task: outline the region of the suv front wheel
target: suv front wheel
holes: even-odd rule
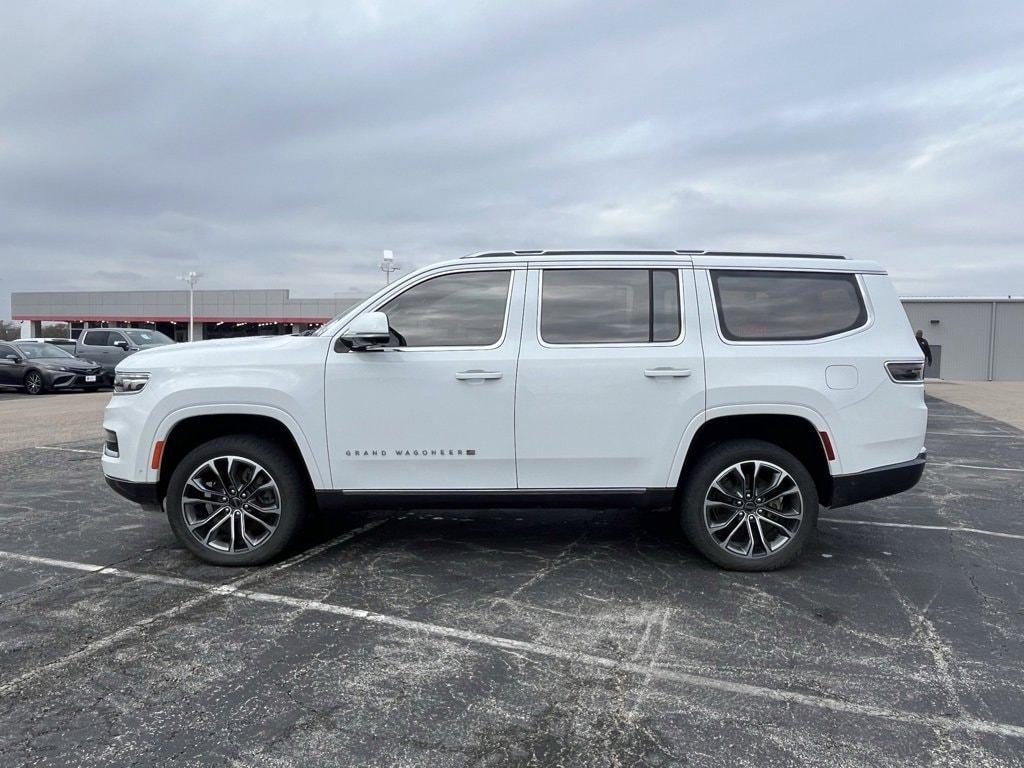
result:
[[[167,489],[165,504],[169,522],[178,539],[197,557],[212,564],[246,566],[263,564],[278,556],[291,542],[300,529],[311,501],[308,485],[295,460],[286,451],[262,439],[246,435],[234,435],[215,439],[201,445],[186,455],[174,470]]]
[[[796,558],[812,534],[816,525],[819,502],[814,480],[801,462],[789,452],[769,442],[758,440],[734,440],[716,446],[700,458],[684,483],[680,509],[682,527],[689,541],[710,560],[727,569],[745,571],[766,571],[784,567]]]

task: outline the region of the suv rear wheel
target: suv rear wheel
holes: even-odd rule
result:
[[[681,499],[681,523],[687,538],[710,560],[727,569],[746,571],[767,571],[785,566],[796,558],[812,534],[816,524],[819,504],[815,483],[804,465],[790,453],[774,444],[758,440],[734,440],[716,446],[700,459],[685,482]]]
[[[246,566],[266,563],[281,554],[299,531],[312,501],[307,483],[295,459],[279,447],[252,436],[235,435],[214,439],[195,448],[182,459],[173,472],[167,490],[165,505],[170,525],[181,542],[197,557],[212,564]]]

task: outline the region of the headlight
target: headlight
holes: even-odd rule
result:
[[[140,392],[147,384],[150,378],[150,373],[127,373],[115,373],[114,384],[114,394],[132,394]]]

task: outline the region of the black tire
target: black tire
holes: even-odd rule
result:
[[[314,502],[305,470],[290,453],[266,439],[250,435],[231,435],[214,439],[195,448],[180,461],[171,476],[165,499],[165,510],[172,529],[179,540],[198,558],[208,563],[227,566],[253,566],[270,562],[286,550],[303,528],[306,517]],[[212,460],[231,456],[255,463],[276,483],[279,513],[274,530],[256,546],[238,551],[221,551],[203,543],[198,536],[192,533],[186,520],[186,514],[196,515],[196,510],[209,511],[214,505],[206,507],[183,504],[183,497],[188,481],[196,471]],[[236,529],[242,539],[238,520],[249,520],[253,515],[241,517],[242,499],[224,505],[237,504],[238,519],[225,521],[230,525],[231,542],[234,547]],[[189,494],[195,499],[195,494],[190,486]],[[200,527],[199,534],[209,531]],[[223,469],[225,465],[222,461],[218,466]],[[262,518],[273,520],[261,513]],[[223,528],[216,536],[223,535]]]
[[[792,454],[776,445],[762,440],[730,440],[715,446],[700,458],[684,480],[680,503],[680,516],[682,528],[687,538],[707,559],[728,570],[747,571],[769,571],[784,567],[797,558],[814,532],[819,510],[819,500],[814,480],[804,465]],[[736,502],[733,495],[746,496],[739,488],[750,479],[744,475],[744,462],[767,462],[787,473],[792,482],[786,481],[783,487],[799,489],[799,497],[790,489],[784,499],[771,504],[780,507],[778,514],[766,502],[763,508],[757,508],[756,497]],[[737,516],[738,541],[725,540],[725,546],[712,533],[705,515],[705,500],[710,498],[709,514],[716,523],[728,518],[729,526],[718,529],[719,535],[727,537]],[[719,486],[725,487],[730,478],[743,478],[735,486],[729,485],[730,495],[711,490],[712,485],[720,475],[736,465],[741,465],[738,473],[727,476]],[[759,475],[753,486],[762,490],[780,475],[762,465],[761,473],[769,473],[766,481]],[[750,555],[737,553],[725,547],[746,545],[748,529],[751,533]],[[780,532],[794,525],[793,514],[799,501],[801,516],[788,539]],[[758,533],[758,518],[774,520],[774,524],[762,523],[760,529],[769,533]],[[728,504],[737,503],[738,509],[731,509]],[[776,550],[769,546],[782,541]]]
[[[24,387],[26,392],[31,395],[37,395],[44,394],[47,390],[45,380],[42,374],[38,371],[34,370],[30,370],[25,375],[23,382]]]

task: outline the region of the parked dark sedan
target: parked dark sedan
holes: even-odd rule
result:
[[[93,362],[79,359],[60,348],[51,344],[31,341],[18,341],[10,343],[0,343],[0,385],[21,386],[30,394],[40,394],[47,391],[70,389],[93,389],[108,385],[101,366]]]

